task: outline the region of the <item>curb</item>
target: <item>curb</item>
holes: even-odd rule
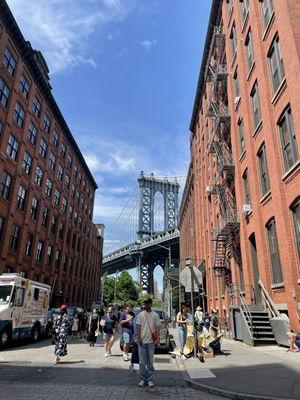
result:
[[[276,397],[257,395],[231,391],[226,389],[223,389],[200,383],[192,381],[189,377],[186,370],[183,360],[179,357],[175,357],[176,361],[179,368],[183,375],[184,380],[187,385],[195,389],[204,391],[213,394],[222,396],[230,399],[237,400],[296,400],[294,399],[288,398]]]

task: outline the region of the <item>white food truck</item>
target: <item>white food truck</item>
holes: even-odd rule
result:
[[[11,340],[31,337],[33,341],[38,340],[39,336],[47,332],[47,314],[49,305],[50,293],[51,287],[48,285],[26,279],[15,273],[5,273],[0,276],[0,346],[5,346]]]

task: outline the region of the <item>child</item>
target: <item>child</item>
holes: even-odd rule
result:
[[[78,322],[79,324],[78,316],[76,313],[73,320],[72,329],[72,337],[77,339],[78,337]]]

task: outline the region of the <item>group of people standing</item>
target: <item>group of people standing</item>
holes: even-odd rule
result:
[[[207,312],[204,313],[200,306],[197,307],[194,316],[191,315],[189,308],[184,304],[181,309],[178,313],[176,317],[176,322],[178,325],[178,337],[180,352],[183,353],[187,338],[187,325],[190,324],[196,327],[201,326],[205,333],[209,334],[213,338],[217,337],[219,330],[219,323],[217,315],[217,311],[214,309],[211,310],[211,315]]]
[[[123,361],[131,361],[129,369],[134,370],[134,364],[139,364],[140,378],[138,385],[141,387],[145,385],[153,388],[154,366],[153,367],[154,359],[155,344],[159,342],[159,332],[160,320],[158,314],[152,311],[152,299],[149,298],[144,301],[140,310],[135,314],[131,304],[127,304],[125,310],[121,312],[118,316],[114,313],[113,307],[108,307],[105,313],[102,307],[100,310],[94,309],[88,319],[87,328],[88,333],[86,338],[90,342],[89,346],[94,347],[99,335],[103,336],[104,342],[105,358],[112,355],[111,349],[115,341],[115,334],[120,326],[122,331],[123,353]],[[78,323],[76,315],[74,319],[70,318],[67,312],[67,305],[60,306],[60,313],[54,321],[55,345],[54,353],[55,357],[54,364],[59,364],[60,358],[67,355],[67,339],[69,329],[77,328]],[[130,346],[132,348],[131,357],[129,357]]]

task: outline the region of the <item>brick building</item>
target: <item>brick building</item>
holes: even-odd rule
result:
[[[92,222],[95,190],[97,186],[73,137],[52,95],[47,65],[41,53],[32,49],[30,43],[25,40],[5,1],[1,0],[0,5],[0,272],[21,272],[29,278],[53,285],[54,289],[52,299],[54,305],[64,302],[89,305],[92,299],[98,298],[99,293],[103,240],[103,230],[101,226],[97,228]]]
[[[197,266],[204,259],[206,268],[206,286],[208,306],[217,308],[220,316],[228,317],[230,307],[235,297],[235,290],[242,295],[248,304],[264,304],[264,297],[269,295],[279,311],[288,313],[293,328],[299,331],[300,299],[300,117],[300,4],[298,0],[213,0],[212,7],[190,127],[191,162],[180,211],[180,246],[181,258],[191,257]]]

